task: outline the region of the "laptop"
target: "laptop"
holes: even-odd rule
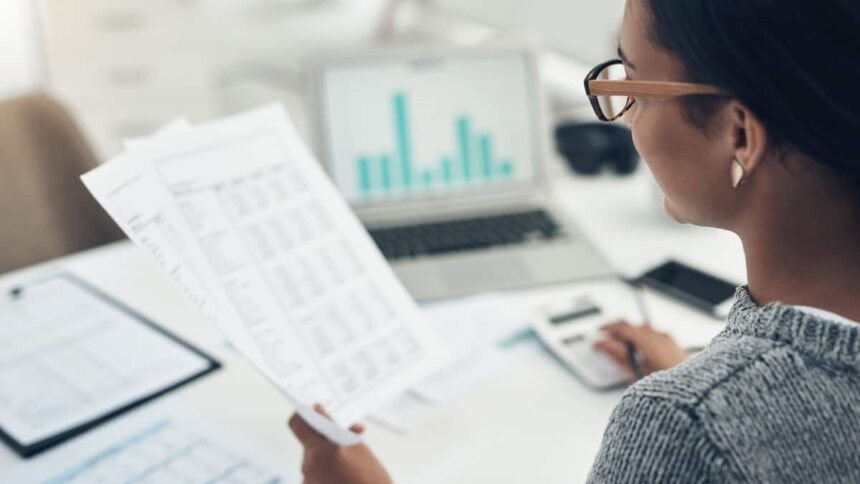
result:
[[[489,48],[451,51],[390,52],[323,60],[314,65],[318,149],[327,171],[405,285],[417,300],[430,300],[487,291],[517,288],[609,275],[613,272],[606,260],[550,198],[547,179],[548,133],[535,56],[528,48]]]

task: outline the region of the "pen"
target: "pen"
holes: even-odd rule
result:
[[[641,356],[638,351],[635,347],[634,344],[628,341],[625,344],[627,351],[629,361],[630,365],[633,370],[635,379],[637,381],[644,377],[644,372],[642,366],[641,360]]]
[[[643,323],[647,326],[651,324],[651,317],[642,294],[642,284],[637,280],[626,279],[625,282],[629,284],[632,288],[637,305],[644,319]],[[644,377],[644,372],[641,355],[634,345],[630,342],[625,343],[627,350],[629,363],[634,373],[636,381]]]

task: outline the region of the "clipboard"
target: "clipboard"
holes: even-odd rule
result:
[[[16,409],[7,407],[9,399],[0,402],[0,439],[23,458],[28,458],[69,440],[219,369],[222,365],[212,357],[81,279],[69,273],[61,273],[26,286],[14,288],[8,296],[0,295],[0,325],[18,325],[11,329],[0,327],[0,343],[7,337],[14,343],[17,328],[37,338],[19,338],[19,344],[8,346],[13,368],[8,368],[0,354],[0,378],[15,380],[15,358],[19,356],[21,371],[37,374],[40,365],[51,371],[51,359],[56,351],[58,361],[69,360],[71,367],[67,372],[73,372],[76,352],[87,357],[80,360],[83,365],[91,364],[95,374],[102,371],[110,383],[110,375],[123,382],[124,361],[145,364],[148,348],[139,348],[150,342],[153,354],[174,358],[181,368],[169,375],[154,375],[144,383],[138,382],[140,391],[136,392],[132,381],[129,390],[100,402],[97,394],[94,400],[98,403],[88,410],[85,403],[77,410],[78,420],[69,416],[53,416],[61,423],[55,432],[37,434],[31,431],[28,420],[18,415],[2,421]],[[91,339],[75,340],[74,325],[80,322],[72,320],[59,325],[51,316],[64,308],[49,308],[51,302],[63,303],[68,302],[70,319],[77,317],[83,322],[81,335],[91,335]],[[50,329],[58,329],[69,338],[65,340],[49,341],[41,348],[31,340],[44,336],[51,340]],[[97,361],[103,354],[108,362],[112,357],[120,364],[102,368],[86,358]],[[110,341],[111,335],[137,336],[130,341]],[[172,362],[155,358],[149,368]],[[87,309],[92,309],[95,315],[87,320]],[[29,358],[34,358],[33,369],[28,370]],[[35,299],[28,310],[28,296]],[[31,353],[21,345],[33,345]],[[27,415],[36,421],[38,413]],[[66,383],[57,378],[59,388]],[[99,354],[98,347],[108,350]],[[112,347],[110,343],[127,346]],[[25,393],[30,390],[22,385]],[[59,372],[67,371],[59,367]]]

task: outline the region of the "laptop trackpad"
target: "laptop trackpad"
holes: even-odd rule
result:
[[[476,290],[502,286],[506,283],[517,282],[522,283],[530,281],[530,274],[521,256],[503,257],[494,257],[489,260],[481,260],[482,258],[458,260],[456,264],[444,264],[445,268],[440,268],[439,273],[444,285],[453,288],[472,288]]]

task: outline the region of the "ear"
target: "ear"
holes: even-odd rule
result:
[[[745,178],[749,178],[762,162],[767,154],[769,142],[769,137],[764,125],[746,106],[736,101],[731,101],[729,108],[729,118],[731,129],[732,144],[734,158],[744,167]]]

